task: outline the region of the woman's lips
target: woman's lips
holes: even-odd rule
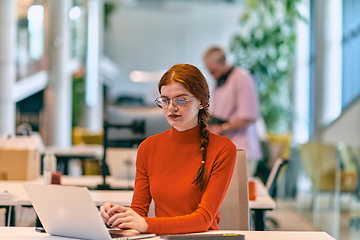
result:
[[[173,120],[178,118],[182,115],[170,114],[169,113],[168,118],[169,118]]]

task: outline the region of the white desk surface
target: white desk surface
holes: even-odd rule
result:
[[[325,232],[302,232],[268,231],[211,231],[214,233],[237,233],[244,234],[246,240],[290,240],[288,239],[295,240],[335,240],[330,235]],[[34,227],[0,227],[0,239],[24,240],[29,239],[35,240],[36,239],[69,239],[71,238],[55,237],[51,236],[46,233],[40,233],[36,232]],[[163,239],[159,236],[152,238],[147,239]]]
[[[249,180],[253,180],[257,183],[256,184],[257,195],[255,200],[250,200],[249,203],[249,208],[252,209],[271,209],[271,210],[276,208],[276,204],[275,202],[269,194],[268,191],[265,186],[260,179],[256,178],[249,178]]]
[[[0,181],[0,192],[7,191],[14,194],[14,198],[10,200],[0,199],[0,205],[6,206],[13,205],[32,205],[22,185],[23,181]],[[120,205],[129,206],[131,202],[133,193],[132,191],[119,191],[111,190],[113,191],[91,190],[90,192],[96,205],[101,205],[107,201]],[[257,184],[258,195],[255,200],[249,201],[249,209],[274,209],[276,205],[275,201],[270,197],[264,184],[258,179]],[[64,176],[61,177],[61,184],[66,185],[87,186],[91,188],[96,188],[97,185],[102,183],[102,176],[82,176],[78,177]],[[107,181],[112,187],[117,188],[133,186],[133,182],[125,180],[118,179],[108,176]],[[27,182],[40,184],[44,181],[40,177],[39,179],[27,181]]]
[[[31,205],[31,203],[22,184],[24,181],[0,181],[0,192],[8,191],[16,196],[11,200],[0,199],[0,205],[6,206],[7,205]],[[112,190],[110,191],[92,190],[90,192],[94,201],[97,205],[101,205],[107,201],[126,206],[130,205],[132,199],[133,191],[118,191]],[[65,176],[61,176],[61,184],[66,185],[87,186],[91,188],[96,188],[98,184],[102,184],[102,176],[83,176],[77,177]],[[126,187],[133,187],[133,181],[122,180],[113,178],[108,176],[106,182],[115,188]],[[25,181],[30,183],[42,184],[43,182],[42,178],[40,178],[35,180]]]
[[[93,157],[97,159],[102,159],[103,157],[103,147],[102,145],[94,144],[79,144],[81,145],[77,145],[68,147],[63,147],[49,146],[45,147],[45,149],[44,153],[48,152],[52,152],[57,156],[89,156]]]

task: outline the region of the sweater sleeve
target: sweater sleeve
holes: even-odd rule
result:
[[[149,209],[149,206],[151,202],[150,185],[147,170],[145,158],[146,149],[145,145],[146,139],[139,147],[137,154],[135,184],[133,197],[131,205],[131,208],[141,216],[143,217],[147,217]]]
[[[218,212],[230,183],[236,159],[236,147],[229,139],[223,148],[219,149],[219,151],[213,164],[206,165],[205,167],[210,169],[205,171],[209,176],[206,188],[197,209],[192,213],[184,216],[168,217],[145,217],[149,227],[148,230],[149,233],[164,234],[186,233],[193,232],[199,232],[208,230],[215,217]]]

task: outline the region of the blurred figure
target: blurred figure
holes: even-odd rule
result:
[[[212,95],[210,107],[210,112],[211,116],[209,122],[209,130],[215,133],[226,136],[232,140],[238,149],[244,149],[246,153],[248,176],[253,176],[256,171],[258,162],[262,157],[261,146],[256,126],[256,121],[258,117],[259,106],[256,85],[254,79],[250,73],[245,70],[232,66],[226,61],[225,52],[217,46],[213,46],[206,51],[203,57],[204,62],[208,71],[212,74],[216,81],[216,86]]]

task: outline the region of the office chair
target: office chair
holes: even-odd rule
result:
[[[221,220],[219,226],[221,230],[249,230],[249,206],[248,187],[247,172],[245,152],[244,150],[237,150],[237,157],[233,175],[232,179],[230,183],[229,188],[221,206],[219,212],[220,210]]]
[[[360,200],[360,148],[356,148],[358,149],[353,149],[352,154],[354,158],[357,170],[357,179],[358,177],[357,185],[356,185],[354,193],[357,198],[357,200]]]
[[[356,169],[348,159],[348,157],[343,157],[347,154],[344,154],[346,149],[341,144],[338,146],[320,142],[308,142],[310,143],[303,144],[300,149],[301,158],[304,169],[312,182],[313,197],[311,207],[312,207],[319,193],[324,193],[326,192],[332,194],[337,190],[336,182],[337,170],[340,165],[340,193],[347,192],[354,192],[357,181],[357,173]]]
[[[109,171],[108,166],[106,162],[107,157],[107,148],[109,147],[108,130],[111,129],[123,129],[121,128],[129,129],[135,134],[144,134],[145,130],[145,121],[143,120],[133,120],[131,124],[111,124],[106,121],[104,121],[103,145],[104,149],[103,158],[101,169],[101,171],[103,179],[103,183],[98,185],[97,189],[100,190],[111,190],[110,185],[106,183],[106,176],[109,175]]]
[[[268,190],[271,197],[275,196],[275,192],[278,178],[280,174],[283,167],[288,164],[289,161],[281,158],[278,158],[275,162],[272,168],[269,176],[266,183],[266,187]]]
[[[348,172],[348,173],[346,177],[341,179],[343,185],[345,185],[351,189],[354,189],[354,194],[357,200],[360,200],[360,164],[359,159],[356,153],[354,148],[352,148],[348,145],[342,142],[339,142],[337,148],[339,154],[341,166],[341,171],[342,175],[345,171]]]
[[[282,171],[289,161],[287,160],[283,160],[282,158],[278,158],[275,162],[272,168],[269,176],[266,183],[266,187],[268,190],[269,194],[272,198],[276,197],[276,188],[279,177],[279,176],[283,174],[283,171]],[[278,228],[280,226],[274,218],[267,217],[266,220],[271,222],[274,226],[276,228]]]
[[[263,157],[261,161],[259,161],[257,169],[255,176],[260,178],[264,183],[266,182],[274,165],[276,160],[279,158],[285,159],[289,159],[291,151],[291,135],[288,133],[280,135],[268,132],[266,140],[262,140],[261,145]]]

